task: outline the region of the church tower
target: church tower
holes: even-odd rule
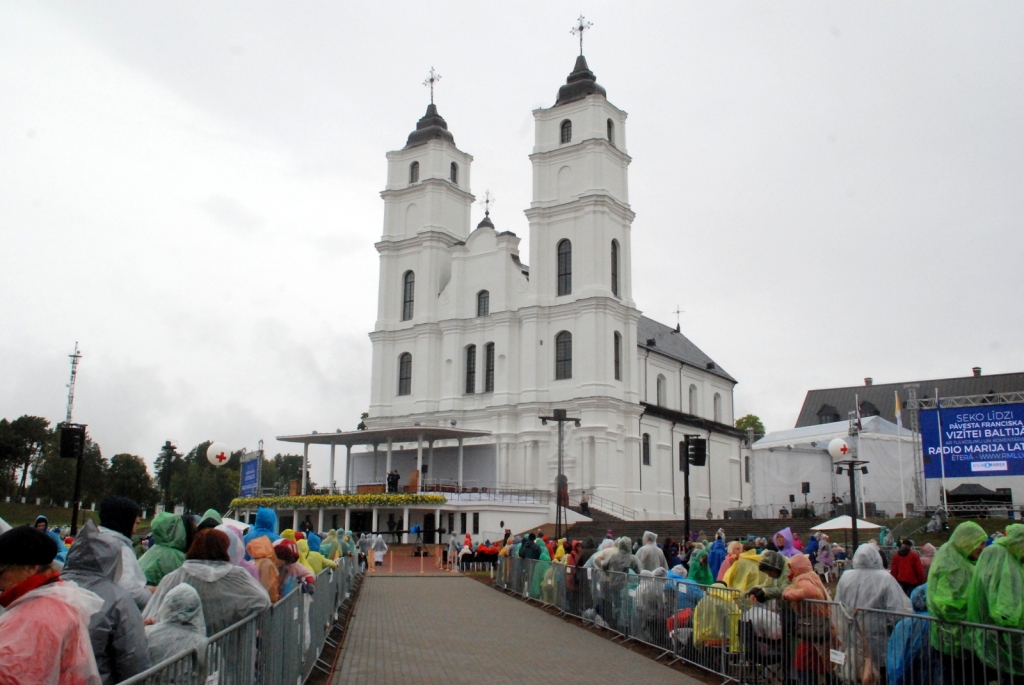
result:
[[[607,395],[636,402],[633,378],[635,363],[637,311],[632,298],[630,229],[634,215],[629,206],[627,172],[630,159],[626,151],[626,113],[610,103],[582,53],[552,107],[535,110],[535,147],[530,157],[533,167],[533,201],[526,213],[530,223],[530,285],[534,303],[549,311],[548,337],[556,347],[564,325],[574,340],[572,377],[580,395]],[[571,315],[572,323],[564,321],[563,313]],[[565,376],[556,369],[556,382]]]

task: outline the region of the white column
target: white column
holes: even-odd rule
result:
[[[422,492],[422,466],[423,464],[422,435],[417,436],[417,469],[418,473],[417,482],[417,492]]]
[[[464,453],[463,438],[459,436],[458,441],[458,481],[457,486],[458,493],[462,493],[463,479],[463,461]]]
[[[371,526],[372,530],[371,532],[376,532],[379,528],[379,510],[375,506],[372,510],[372,522]]]
[[[352,479],[354,474],[354,470],[352,464],[351,445],[346,445],[346,467],[345,484],[346,492],[351,492],[352,484]]]
[[[345,530],[350,530],[350,515],[351,511],[347,506],[345,509],[344,526]]]
[[[403,530],[402,539],[402,544],[408,544],[408,531],[410,527],[410,511],[409,507],[405,507],[403,511]]]
[[[499,453],[499,443],[496,441],[494,445],[494,489],[496,489],[499,481],[500,476]]]
[[[303,454],[302,474],[301,475],[301,495],[307,495],[307,486],[308,476],[307,472],[308,468],[308,453],[309,443],[304,443]]]
[[[378,444],[374,442],[373,447],[373,476],[370,482],[378,482],[379,465],[378,462]]]
[[[294,509],[293,512],[293,523],[291,527],[293,531],[299,531],[299,524],[301,523],[300,518],[300,513],[298,509]]]
[[[436,481],[436,473],[434,469],[434,451],[433,440],[428,441],[428,473],[432,474],[432,476]]]
[[[318,528],[316,532],[319,534],[324,531],[325,519],[325,509],[320,507],[319,512],[319,517]]]
[[[329,481],[329,493],[334,494],[335,472],[336,445],[331,443],[330,447]]]
[[[393,443],[391,438],[389,437],[387,442],[386,465],[386,473],[390,474],[392,470],[392,459]]]
[[[436,544],[441,544],[441,535],[439,531],[442,527],[441,515],[441,509],[439,506],[435,511],[435,536]]]

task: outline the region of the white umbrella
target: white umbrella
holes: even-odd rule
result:
[[[811,530],[820,531],[843,530],[852,530],[853,523],[852,518],[848,515],[843,515],[820,524],[811,528]],[[861,519],[857,519],[857,526],[858,530],[865,529],[878,529],[882,527]]]

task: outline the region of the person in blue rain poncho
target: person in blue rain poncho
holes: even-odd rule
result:
[[[266,536],[272,544],[281,538],[278,534],[278,519],[275,511],[269,508],[259,507],[257,511],[255,523],[250,527],[249,531],[244,537],[244,541],[246,548],[250,541],[262,536]]]
[[[930,634],[931,622],[922,618],[906,618],[896,623],[888,643],[886,676],[888,685],[922,685],[941,682],[942,676],[939,655],[930,648]],[[927,583],[916,587],[910,598],[912,608],[915,613],[923,616],[928,616],[927,597]]]
[[[714,579],[718,578],[721,565],[724,563],[727,553],[727,549],[724,541],[720,538],[716,538],[708,553],[708,565]]]
[[[56,532],[49,530],[47,517],[43,515],[38,515],[34,524],[35,528],[45,533],[57,543],[58,552],[55,561],[63,564],[66,559],[68,548],[64,541]]]

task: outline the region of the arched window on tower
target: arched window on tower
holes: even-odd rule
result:
[[[688,396],[689,407],[688,412],[692,415],[698,415],[699,408],[698,405],[698,391],[695,385],[691,384],[689,388],[689,398]]]
[[[412,357],[410,353],[402,353],[399,358],[399,372],[398,395],[411,395],[412,366]]]
[[[714,421],[721,423],[722,421],[722,398],[719,393],[715,393],[714,398],[714,403],[713,407],[714,415]]]
[[[476,363],[476,345],[468,345],[466,351],[465,394],[475,394]]]
[[[664,375],[659,374],[656,383],[656,400],[658,406],[666,406],[667,382]]]
[[[642,463],[645,467],[651,465],[651,439],[649,434],[644,433],[642,437]]]
[[[562,331],[555,336],[556,363],[555,376],[556,380],[572,379],[572,334],[567,331]]]
[[[572,288],[572,249],[571,242],[567,239],[562,239],[557,246],[557,295],[562,296],[571,294]]]
[[[614,296],[619,297],[619,245],[617,240],[611,240],[611,289]]]
[[[450,180],[453,184],[458,185],[458,175],[459,169],[457,163],[452,162],[450,166]]]
[[[613,145],[615,144],[614,137],[614,122],[609,118],[606,123],[607,129],[607,138],[609,142]]]
[[[412,320],[414,313],[414,301],[415,279],[414,272],[410,270],[405,273],[403,277],[402,312],[401,320],[405,321]]]
[[[489,291],[483,290],[477,294],[477,317],[485,317],[489,315]]]
[[[614,380],[621,380],[621,334],[615,331],[613,338],[613,348],[614,370]]]
[[[484,392],[494,392],[494,387],[495,352],[495,344],[492,342],[485,345],[485,385]]]
[[[410,164],[409,181],[410,184],[419,182],[419,170],[420,166],[418,161],[415,161]]]
[[[560,142],[563,144],[571,142],[572,138],[572,125],[571,121],[567,119],[562,122],[560,128]]]

